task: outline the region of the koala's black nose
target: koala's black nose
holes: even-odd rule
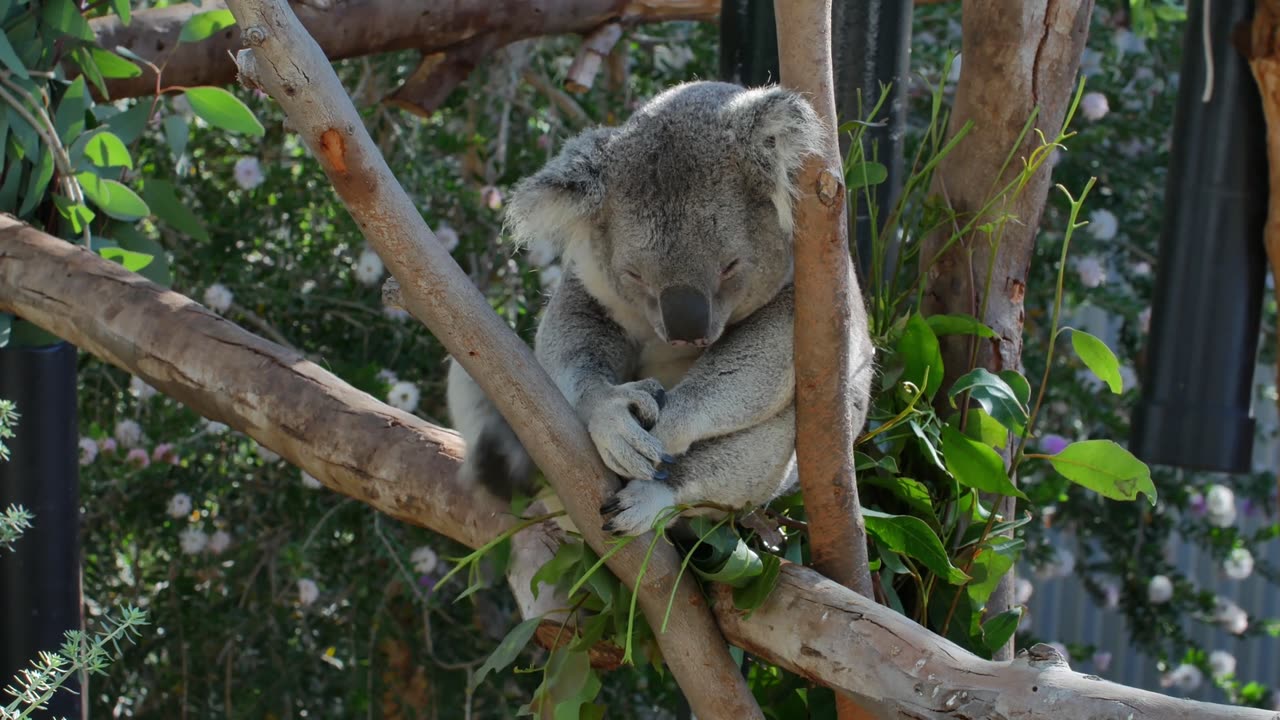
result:
[[[664,289],[660,295],[659,301],[668,341],[694,343],[705,339],[708,333],[710,309],[709,301],[706,295],[693,287],[681,285]]]

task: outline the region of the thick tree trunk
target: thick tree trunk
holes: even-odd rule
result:
[[[406,310],[422,321],[491,398],[546,476],[584,540],[602,557],[610,550],[599,509],[607,493],[620,485],[603,464],[574,410],[536,361],[530,348],[499,317],[434,235],[378,151],[327,58],[283,0],[233,0],[229,4],[251,48],[236,56],[242,81],[263,88],[283,107],[291,126],[321,164],[349,212],[400,285]],[[611,571],[638,595],[638,603],[652,627],[662,626],[672,592],[677,597],[665,632],[656,637],[663,657],[696,713],[707,718],[719,713],[744,718],[763,717],[691,577],[680,579],[678,558],[672,546],[660,543],[650,559],[642,540],[612,555],[607,563]]]
[[[1005,163],[1033,112],[1039,112],[1034,125],[1050,140],[1057,136],[1070,105],[1094,0],[963,0],[962,67],[949,129],[953,134],[971,120],[974,124],[971,133],[940,163],[932,188],[966,221],[978,213],[994,195],[1021,171],[1023,161],[1041,141],[1035,132],[1028,132],[1006,168]],[[1021,371],[1025,289],[1032,253],[1052,178],[1047,162],[1015,197],[996,203],[991,215],[1010,214],[1018,220],[1005,223],[999,244],[993,249],[988,236],[979,234],[964,238],[938,257],[951,232],[950,226],[924,239],[920,256],[926,289],[923,309],[928,314],[961,313],[979,316],[997,335],[976,347],[976,365],[996,372],[1006,369]],[[942,337],[946,387],[971,368],[972,339],[966,336]],[[988,602],[988,614],[995,615],[1013,606],[1013,571],[1005,576]],[[1006,519],[1014,513],[1012,497],[999,506]],[[1012,640],[997,657],[1008,658],[1012,651]],[[991,281],[989,295],[983,293],[989,267]]]
[[[84,249],[24,225],[9,216],[0,216],[0,310],[17,314],[110,363],[136,375],[209,418],[224,422],[277,452],[331,488],[411,524],[422,526],[475,548],[512,526],[504,505],[478,488],[464,486],[455,478],[462,447],[457,435],[383,404],[291,351],[259,338],[183,296],[160,287]],[[1041,648],[1032,656],[1009,663],[983,661],[903,617],[804,568],[787,564],[771,597],[749,617],[734,610],[729,588],[712,585],[716,616],[728,640],[760,658],[851,695],[886,716],[954,720],[959,717],[1043,720],[1080,717],[1143,720],[1280,720],[1275,712],[1197,703],[1128,688],[1067,670]],[[524,561],[523,588],[533,569],[552,556],[559,533],[550,523],[520,534],[512,549]],[[701,714],[704,718],[734,717],[724,712]]]
[[[1259,90],[1268,131],[1267,135],[1270,195],[1268,213],[1264,234],[1264,242],[1273,278],[1280,278],[1280,0],[1258,0],[1247,46],[1241,49],[1247,59]],[[1276,297],[1280,301],[1280,281],[1275,288]]]

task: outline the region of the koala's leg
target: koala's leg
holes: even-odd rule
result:
[[[494,494],[503,498],[511,498],[517,491],[527,493],[532,491],[533,462],[511,427],[475,381],[455,360],[451,359],[447,380],[447,404],[453,426],[462,436],[468,448],[459,472],[464,482],[481,484]]]
[[[571,271],[565,275],[540,324],[535,343],[535,352],[539,360],[586,425],[593,442],[607,467],[625,478],[666,478],[666,472],[657,468],[663,463],[674,460],[649,431],[657,421],[666,394],[661,384],[651,379],[623,383],[635,372],[639,349],[622,328],[610,318],[602,305],[586,291],[580,280]]]
[[[708,502],[735,510],[765,504],[787,490],[794,480],[794,451],[795,415],[793,406],[787,406],[773,417],[749,429],[696,443],[669,470],[670,476],[666,481],[632,480],[601,507],[601,513],[609,517],[604,526],[605,531],[622,535],[638,535],[648,531],[665,509],[678,505]]]
[[[772,418],[793,402],[795,385],[793,350],[794,290],[788,284],[774,299],[743,321],[726,331],[722,337],[708,348],[680,382],[667,393],[667,402],[652,433],[671,454],[681,455],[698,441],[739,432]]]

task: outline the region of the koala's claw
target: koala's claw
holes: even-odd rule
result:
[[[602,514],[612,515],[601,527],[606,533],[627,536],[643,534],[651,529],[661,514],[676,504],[675,494],[669,486],[662,483],[642,480],[630,482],[601,507]],[[606,507],[610,512],[605,513]]]
[[[667,471],[659,469],[654,471],[652,477],[653,481],[664,481],[668,479],[669,475]]]
[[[676,458],[668,453],[663,453],[660,458],[662,463],[670,465],[676,463]]]
[[[615,495],[601,505],[599,511],[602,517],[606,517],[611,515],[618,511],[619,507],[619,503],[617,495]]]
[[[664,446],[648,431],[657,423],[659,411],[657,395],[664,392],[656,380],[649,379],[616,386],[593,402],[589,417],[588,431],[602,459],[610,470],[627,479],[650,479],[666,454]]]

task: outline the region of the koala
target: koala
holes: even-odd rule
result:
[[[748,89],[728,83],[701,81],[679,85],[656,96],[619,127],[590,129],[569,141],[545,167],[513,188],[505,220],[517,244],[562,258],[563,276],[539,320],[534,354],[583,421],[605,465],[624,479],[625,485],[601,506],[607,532],[623,535],[647,533],[667,507],[701,505],[695,512],[720,512],[764,505],[795,483],[792,248],[794,181],[807,155],[821,151],[826,129],[810,105],[798,94],[776,87]],[[447,398],[451,418],[469,447],[462,473],[503,496],[528,487],[533,464],[514,432],[457,362],[449,371]],[[870,381],[870,362],[849,385],[861,424],[865,419]],[[869,361],[871,346],[860,297],[856,305],[854,349]]]

